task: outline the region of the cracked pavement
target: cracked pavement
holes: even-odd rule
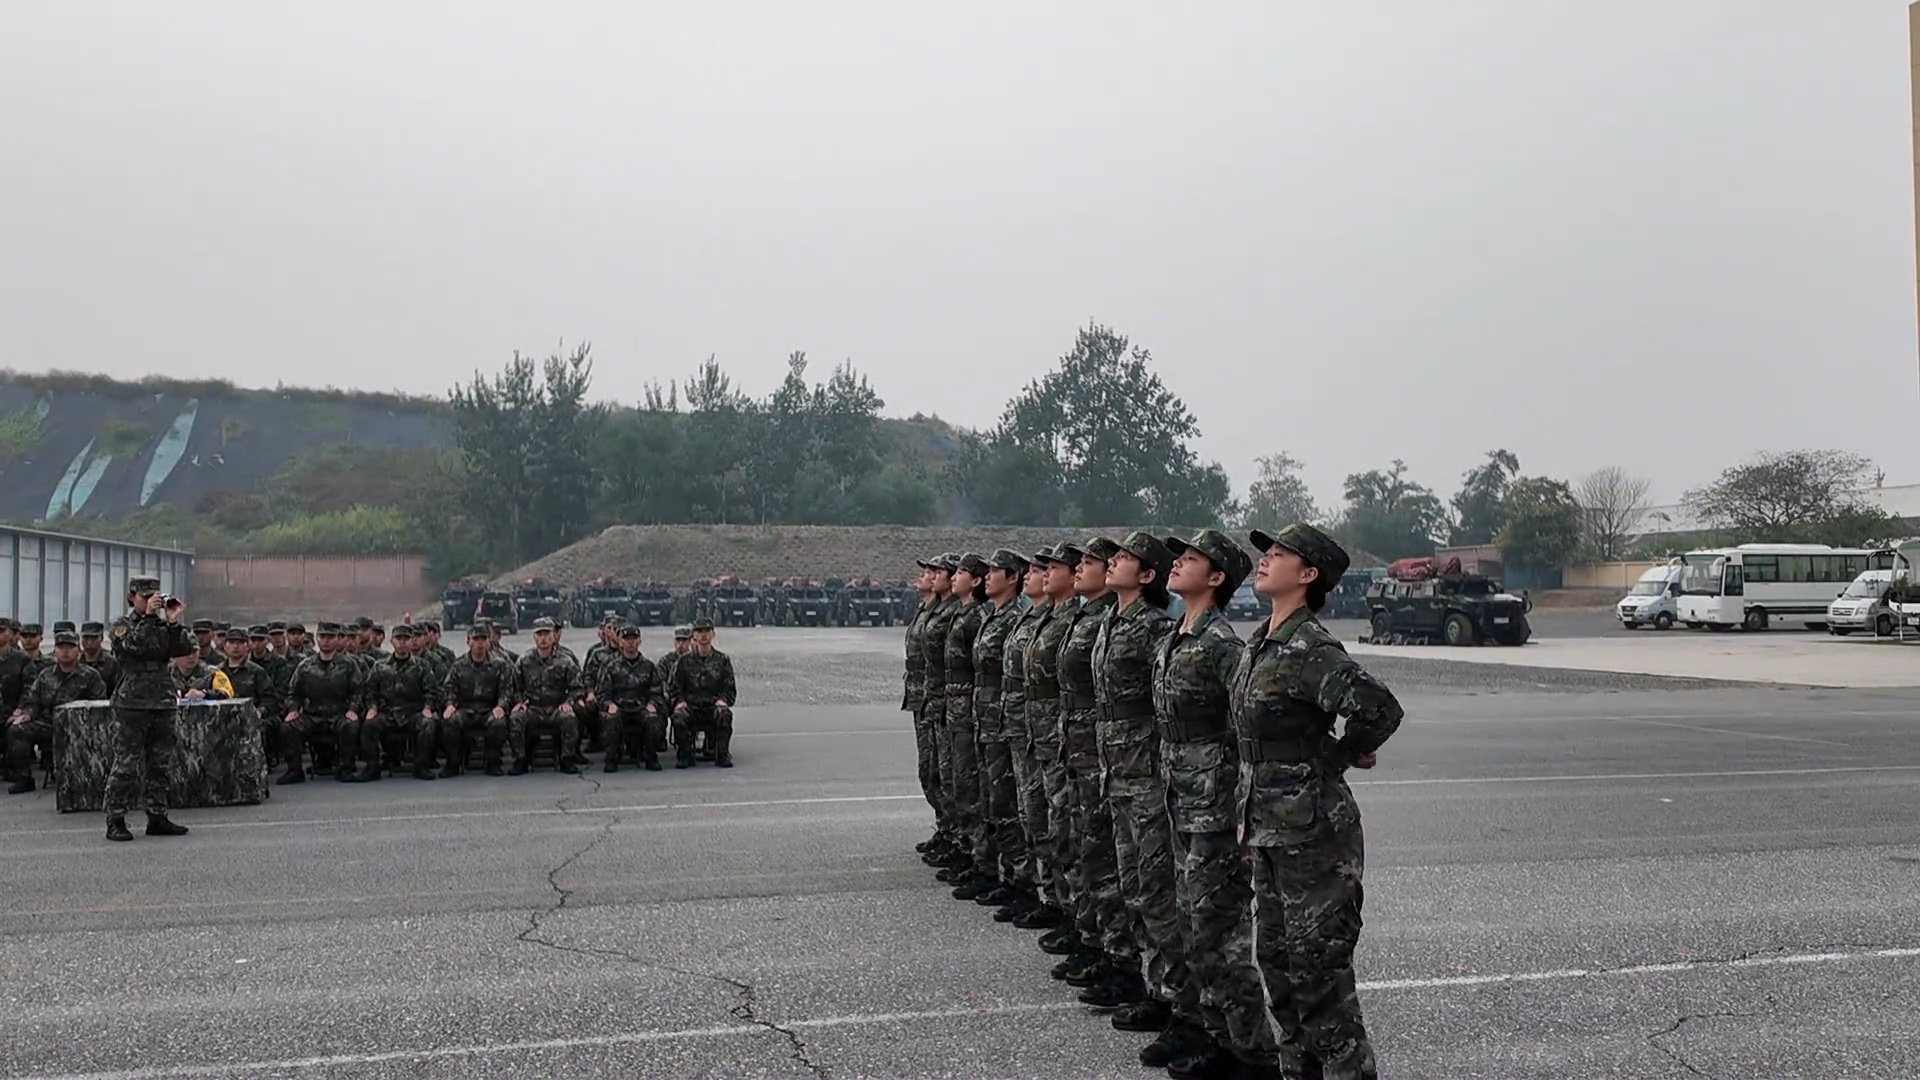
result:
[[[945,895],[910,850],[930,821],[914,783],[911,729],[895,708],[897,634],[886,631],[725,631],[746,689],[734,770],[677,770],[303,786],[258,807],[182,812],[192,837],[107,845],[98,815],[55,815],[50,795],[0,800],[1,1077],[461,1078],[1045,1077],[1075,1079],[1163,1076],[1132,1064],[1145,1039],[1114,1032],[1051,979],[1033,938]],[[1410,718],[1373,773],[1353,776],[1369,829],[1367,922],[1358,959],[1363,1001],[1387,1078],[1806,1078],[1920,1075],[1920,836],[1920,751],[1906,692],[1670,689],[1529,671],[1526,684],[1398,670]],[[832,672],[824,690],[801,675]]]

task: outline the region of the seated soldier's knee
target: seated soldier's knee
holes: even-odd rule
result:
[[[733,723],[733,715],[729,706],[716,706],[713,711],[713,722],[716,729],[725,730],[730,730]]]

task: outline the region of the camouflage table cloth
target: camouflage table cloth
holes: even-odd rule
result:
[[[185,702],[176,709],[175,722],[177,754],[172,771],[171,807],[183,809],[259,803],[270,797],[269,774],[259,732],[258,711],[250,700]],[[56,804],[58,812],[102,811],[107,780],[113,765],[113,714],[108,701],[77,702],[56,708],[53,734]]]

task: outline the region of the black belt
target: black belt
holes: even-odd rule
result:
[[[1246,762],[1259,762],[1297,764],[1315,760],[1321,755],[1321,745],[1295,740],[1257,740],[1241,738],[1239,742],[1239,751],[1241,759]]]
[[[1036,699],[1049,698],[1059,698],[1061,690],[1057,681],[1041,679],[1037,679],[1030,682],[1028,686],[1030,696]]]
[[[1004,680],[1004,689],[1008,692],[1013,692],[1017,691],[1024,692],[1024,679],[1013,677],[1006,677]]]
[[[1225,717],[1214,720],[1163,721],[1159,724],[1161,739],[1176,742],[1198,742],[1214,739],[1226,734],[1229,729]]]
[[[1154,717],[1154,710],[1151,702],[1146,700],[1130,700],[1115,703],[1102,711],[1101,719],[1112,721],[1126,721]]]
[[[171,665],[169,661],[121,660],[121,670],[127,672],[157,672],[165,670]]]
[[[1093,694],[1071,691],[1061,691],[1061,707],[1071,709],[1088,709],[1097,708],[1098,702]]]
[[[978,687],[1000,687],[1002,680],[1002,675],[998,673],[976,673],[973,678],[973,686]]]

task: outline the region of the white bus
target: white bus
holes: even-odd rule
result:
[[[1814,629],[1826,627],[1828,607],[1859,574],[1869,569],[1890,569],[1894,560],[1891,551],[1860,548],[1840,548],[1811,544],[1744,544],[1736,547],[1698,550],[1684,554],[1677,618],[1689,628],[1764,630],[1774,621],[1802,622]]]

